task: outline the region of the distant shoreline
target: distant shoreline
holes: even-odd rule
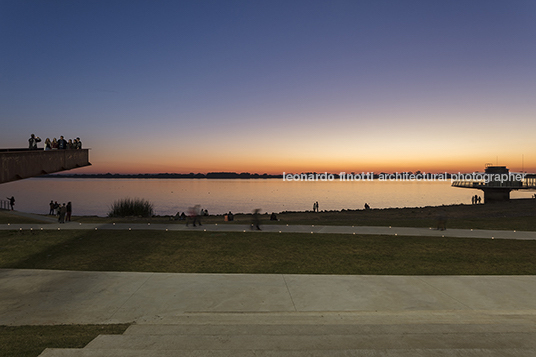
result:
[[[216,172],[204,174],[200,173],[178,174],[174,173],[144,174],[113,174],[109,173],[103,174],[55,174],[40,176],[37,178],[89,178],[118,179],[128,178],[137,179],[269,179],[274,178],[283,179],[282,175],[239,173]]]
[[[114,174],[110,173],[102,174],[53,174],[38,176],[38,178],[92,178],[115,179],[281,179],[285,180],[284,174],[269,174],[225,172],[211,172],[206,174],[200,173],[178,174],[180,173],[136,174]],[[324,173],[309,172],[297,174],[299,175],[306,175],[311,177],[315,177],[329,174],[333,180],[346,180],[338,174]],[[362,181],[378,180],[383,175],[392,175],[387,173],[383,173],[372,174]],[[423,174],[423,181],[434,181],[434,174],[428,173]],[[329,181],[324,179],[307,179],[303,181]],[[444,179],[450,179],[452,174],[446,173]],[[411,176],[412,172],[401,173],[401,175],[407,174]],[[357,179],[354,181],[361,181],[361,179]]]

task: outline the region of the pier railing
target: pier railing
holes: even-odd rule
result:
[[[528,189],[536,189],[536,174],[528,174],[523,181],[523,187],[525,187]]]
[[[479,189],[492,188],[503,188],[515,190],[522,189],[536,189],[536,174],[525,174],[524,179],[520,181],[516,180],[512,180],[496,181],[492,180],[487,182],[483,179],[471,179],[457,180],[452,182],[452,187],[471,188]]]

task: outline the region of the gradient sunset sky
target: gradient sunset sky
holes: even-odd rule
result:
[[[110,0],[0,0],[0,139],[2,148],[25,147],[31,132],[41,137],[80,137],[90,152],[91,167],[78,169],[70,173],[178,173],[224,171],[270,173],[317,171],[429,171],[433,172],[482,171],[486,163],[507,165],[512,171],[536,171],[536,0],[389,1],[375,0],[160,1]]]

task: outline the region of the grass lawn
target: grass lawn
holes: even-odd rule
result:
[[[92,271],[170,272],[185,273],[272,273],[295,274],[367,274],[390,275],[483,275],[536,274],[536,241],[414,237],[402,237],[357,235],[249,232],[192,232],[138,231],[46,231],[0,231],[0,268],[45,269]]]
[[[6,357],[35,357],[42,353],[45,348],[82,348],[88,343],[100,334],[122,334],[130,324],[116,324],[114,325],[65,325],[43,326],[0,326],[0,346],[1,356]]]
[[[16,213],[12,213],[11,211],[1,210],[0,211],[0,224],[27,224],[25,223],[32,224],[42,224],[43,222],[39,220],[32,219],[25,217],[16,215]]]

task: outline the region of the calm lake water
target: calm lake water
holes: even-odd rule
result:
[[[328,182],[290,182],[277,179],[99,179],[35,178],[0,185],[0,198],[15,196],[15,209],[19,211],[46,214],[49,209],[48,203],[52,200],[62,203],[73,202],[73,215],[89,215],[106,216],[113,201],[124,198],[142,198],[152,202],[157,215],[170,215],[180,211],[187,211],[188,207],[199,204],[211,214],[221,214],[231,211],[235,213],[249,213],[256,208],[260,208],[264,212],[298,211],[311,210],[314,202],[318,200],[320,210],[362,209],[366,201],[372,208],[409,207],[418,207],[448,204],[470,203],[472,194],[482,195],[481,191],[451,187],[449,182],[387,182],[383,181],[361,182],[336,181]],[[534,193],[512,191],[511,198],[529,197]]]

